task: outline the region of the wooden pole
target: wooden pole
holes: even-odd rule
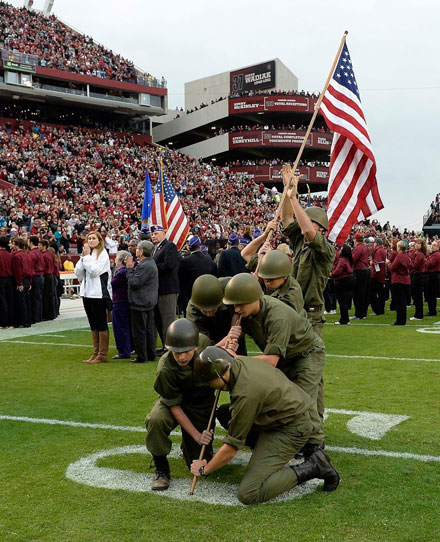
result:
[[[331,77],[332,77],[338,60],[345,42],[348,31],[345,31],[340,43],[339,47],[334,60],[323,89],[315,106],[315,109],[298,153],[292,169],[294,174],[295,174],[297,168],[307,141],[309,137],[315,120],[318,113],[325,93],[329,85]],[[289,186],[285,186],[282,195],[281,200],[276,212],[275,218],[278,222],[281,210],[285,200]],[[267,240],[271,239],[274,230],[270,230]],[[257,269],[258,272],[259,265]]]
[[[218,389],[216,393],[215,399],[212,411],[209,419],[207,431],[211,429],[218,403],[220,397],[221,389]],[[237,325],[241,325],[241,315],[234,313],[233,318],[232,316],[231,326]],[[193,495],[197,481],[198,476],[194,475],[190,490],[189,495]],[[206,445],[203,445],[199,456],[199,460],[202,460],[204,458],[204,454],[206,449]]]

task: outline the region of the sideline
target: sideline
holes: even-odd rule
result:
[[[145,433],[145,428],[132,426],[117,426],[106,424],[96,424],[63,420],[39,418],[25,417],[4,415],[0,415],[0,420],[18,421],[31,423],[55,425],[99,429],[103,429],[121,431],[140,432]],[[440,456],[427,455],[404,452],[397,452],[382,450],[363,449],[354,447],[326,446],[326,450],[330,451],[360,455],[371,456],[379,456],[414,460],[424,462],[440,462]],[[180,434],[180,431],[173,431],[171,434],[175,436]],[[335,408],[330,410],[334,412],[338,412]]]

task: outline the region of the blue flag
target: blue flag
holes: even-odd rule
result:
[[[142,207],[141,220],[144,221],[148,221],[151,213],[152,203],[153,199],[150,180],[149,174],[146,168],[145,177],[145,187],[144,198]]]

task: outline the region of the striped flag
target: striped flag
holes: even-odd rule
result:
[[[167,232],[167,238],[176,244],[178,251],[182,248],[185,243],[190,231],[189,223],[185,215],[181,204],[173,187],[171,182],[163,172],[163,166],[161,161],[160,168],[160,177],[156,187],[151,214],[151,223],[155,225],[161,225]]]
[[[379,195],[376,178],[376,164],[365,118],[363,113],[358,89],[347,45],[345,42],[329,85],[322,100],[321,111],[329,128],[334,131],[331,156],[328,195],[329,239],[339,244],[343,244],[349,235],[353,225],[383,208],[383,204]]]

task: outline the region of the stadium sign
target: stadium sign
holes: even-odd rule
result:
[[[38,62],[38,58],[34,55],[30,55],[4,49],[1,49],[1,56],[2,66],[6,69],[17,71],[21,71],[31,73],[35,73]]]
[[[230,73],[230,94],[234,94],[243,92],[256,91],[262,89],[269,89],[275,87],[275,60],[269,62],[245,68],[240,69]]]
[[[7,60],[2,62],[5,69],[30,73],[35,73],[35,67],[31,65]]]
[[[315,104],[318,99],[304,96],[298,96],[273,95],[269,96],[258,96],[238,98],[229,98],[229,115],[248,113],[271,112],[298,112],[313,113]]]
[[[260,147],[299,147],[302,143],[305,133],[304,131],[286,130],[257,130],[253,131],[234,132],[229,134],[229,148]],[[325,149],[330,149],[332,141],[332,134],[318,132],[314,132],[309,137],[306,144],[307,147],[311,147]]]
[[[235,173],[245,173],[248,177],[253,178],[255,182],[264,182],[262,183],[278,182],[282,182],[281,171],[282,165],[276,165],[272,166],[266,165],[244,165],[242,166],[231,166],[229,169]],[[329,174],[328,168],[320,166],[313,167],[309,166],[300,166],[298,169],[301,175],[302,175],[301,182],[314,183],[323,183],[328,182]]]

